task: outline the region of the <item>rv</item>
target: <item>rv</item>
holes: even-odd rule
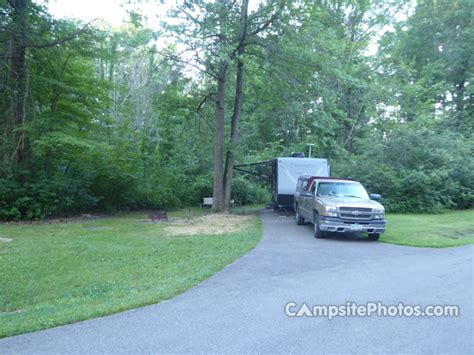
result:
[[[330,165],[327,159],[318,158],[280,157],[272,160],[272,176],[271,174],[272,182],[271,186],[272,190],[272,205],[273,209],[293,208],[294,202],[294,196],[298,179],[302,175],[306,175],[326,177],[330,177]]]

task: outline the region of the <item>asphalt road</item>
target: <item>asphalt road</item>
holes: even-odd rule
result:
[[[311,352],[364,353],[370,352],[437,353],[471,354],[474,348],[473,337],[473,246],[442,249],[412,248],[350,238],[313,239],[311,225],[297,226],[293,218],[265,212],[263,216],[264,224],[264,239],[254,250],[198,286],[171,300],[154,305],[110,316],[34,333],[8,338],[0,341],[0,353],[103,353],[236,352],[307,353]],[[332,320],[319,317],[287,317],[284,312],[285,304],[293,300],[299,306],[304,302],[310,305],[341,305],[356,301],[359,305],[379,301],[387,305],[402,303],[414,305],[459,305],[460,317],[418,318],[396,317],[339,317]]]

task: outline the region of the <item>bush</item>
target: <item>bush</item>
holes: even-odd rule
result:
[[[474,159],[471,153],[474,144],[462,137],[449,132],[440,132],[407,125],[405,129],[395,132],[391,136],[383,138],[372,137],[365,139],[358,140],[355,145],[355,153],[341,157],[333,162],[333,170],[335,175],[353,178],[362,182],[371,193],[380,193],[384,196],[383,203],[387,210],[401,212],[436,212],[443,209],[458,208],[470,208],[474,206]]]
[[[237,204],[244,205],[256,204],[268,202],[270,198],[269,192],[265,188],[258,184],[250,181],[241,176],[233,177],[231,200],[232,198]],[[197,176],[192,184],[190,184],[190,189],[189,194],[191,198],[191,204],[196,204],[201,203],[204,197],[212,197],[213,193],[213,177],[210,173],[205,175]]]
[[[193,181],[189,184],[189,188],[188,195],[189,201],[188,203],[192,205],[197,205],[198,203],[202,203],[204,197],[213,197],[213,176],[210,174],[206,174],[204,175],[196,176]]]
[[[234,199],[236,203],[242,205],[246,205],[264,203],[270,201],[270,194],[268,190],[256,183],[248,181],[244,177],[238,176],[233,179],[232,192],[232,199]]]
[[[0,179],[0,220],[41,219],[53,215],[65,215],[87,211],[95,207],[97,199],[89,194],[83,180],[79,180],[71,177],[67,177],[62,176],[39,177],[35,180],[22,183],[20,182],[22,177],[9,177]]]

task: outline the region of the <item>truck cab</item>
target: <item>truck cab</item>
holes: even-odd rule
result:
[[[381,195],[373,194],[369,196],[362,184],[356,180],[302,175],[298,178],[294,200],[294,208],[296,215],[296,221],[299,225],[309,222],[314,224],[314,236],[321,239],[329,232],[345,233],[362,232],[367,233],[370,240],[378,240],[381,234],[385,232],[386,226],[384,206],[375,200],[381,199]]]

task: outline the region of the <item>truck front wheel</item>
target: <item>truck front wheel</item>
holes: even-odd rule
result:
[[[320,238],[324,238],[325,234],[320,228],[319,221],[319,217],[318,213],[315,212],[314,215],[314,237],[319,239]]]
[[[376,241],[379,240],[380,236],[380,234],[374,233],[369,233],[368,236],[368,240],[372,241]]]

